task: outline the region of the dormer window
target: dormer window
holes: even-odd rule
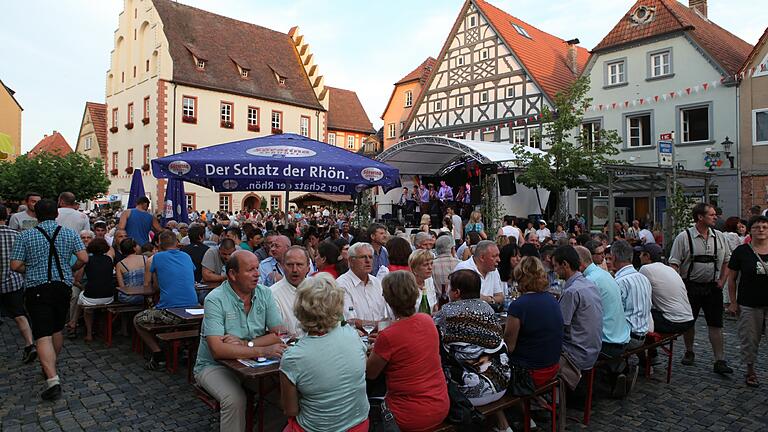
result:
[[[286,84],[286,78],[281,76],[277,76],[277,80],[279,85],[281,86],[285,86]]]
[[[199,70],[204,70],[206,65],[206,61],[202,59],[195,58],[196,65]]]
[[[515,23],[511,23],[511,24],[516,31],[521,35],[529,39],[533,39],[531,37],[523,27]]]
[[[250,70],[241,68],[240,73],[241,78],[248,78],[249,76],[249,71]]]

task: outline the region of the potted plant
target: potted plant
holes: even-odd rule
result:
[[[261,131],[259,125],[253,124],[249,124],[248,127],[248,131],[257,132]]]
[[[283,133],[282,129],[276,128],[272,128],[271,132],[273,133],[271,134],[281,134]]]
[[[125,172],[128,174],[132,174],[134,170],[134,168],[129,166],[130,167],[126,167]]]
[[[146,163],[141,166],[142,171],[147,172],[150,170],[150,164]]]
[[[150,121],[151,120],[147,117],[144,117],[142,120],[143,125],[147,125]]]
[[[118,170],[117,168],[113,168],[110,172],[111,175],[113,176],[117,176],[119,171]]]
[[[234,127],[233,122],[229,121],[221,121],[220,123],[221,127],[231,129]]]
[[[118,131],[118,127],[117,126],[113,126],[108,130],[112,133],[116,133]]]
[[[134,127],[134,123],[132,122],[130,122],[125,124],[125,128],[129,130],[133,128]]]
[[[196,124],[196,117],[190,116],[182,116],[182,121],[186,123],[191,123]]]

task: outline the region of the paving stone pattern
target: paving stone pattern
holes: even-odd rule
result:
[[[100,339],[88,345],[81,340],[66,341],[59,363],[63,389],[63,398],[53,403],[41,401],[38,395],[44,385],[38,362],[28,365],[20,364],[22,342],[12,320],[3,319],[0,336],[0,431],[203,431],[218,430],[218,415],[196,398],[187,382],[184,366],[174,376],[166,372],[149,372],[144,370],[141,356],[131,351],[129,338],[116,337],[112,348],[106,348]],[[729,362],[736,370],[732,377],[724,378],[712,372],[712,356],[702,318],[697,328],[696,349],[697,353],[696,364],[689,368],[679,363],[683,348],[682,339],[676,341],[672,383],[668,385],[664,382],[665,365],[657,366],[652,381],[640,377],[633,393],[623,401],[597,397],[589,428],[569,420],[568,431],[586,430],[611,432],[622,431],[768,431],[768,347],[763,342],[758,362],[763,387],[756,389],[746,387],[743,382],[744,368],[739,359],[735,321],[726,321],[726,343]],[[277,406],[277,392],[273,392],[266,407],[266,431],[281,431],[285,421]],[[581,416],[581,411],[569,409],[569,416]]]

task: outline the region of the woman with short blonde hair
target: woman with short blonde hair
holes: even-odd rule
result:
[[[382,289],[384,298],[394,312],[396,320],[378,333],[371,353],[367,360],[366,375],[368,379],[376,379],[380,374],[385,373],[387,389],[385,401],[400,429],[404,431],[417,430],[431,430],[440,425],[448,414],[449,404],[444,374],[440,366],[439,341],[437,330],[430,316],[415,312],[414,304],[418,295],[416,279],[412,273],[400,270],[389,273],[382,281]]]
[[[534,257],[527,256],[522,258],[519,264],[513,270],[514,279],[518,282],[518,290],[523,293],[530,292],[544,292],[548,290],[549,284],[546,272],[541,261]]]
[[[369,404],[366,394],[365,369],[367,348],[352,325],[341,324],[344,300],[344,291],[328,273],[321,273],[305,280],[297,287],[294,311],[301,327],[308,333],[292,347],[284,352],[280,365],[280,383],[282,407],[289,421],[284,431],[336,430],[358,432],[368,431]]]
[[[422,311],[421,303],[423,302],[426,296],[427,306],[423,311],[429,310],[430,314],[436,312],[438,307],[437,296],[432,276],[434,256],[430,250],[418,249],[410,254],[408,261],[409,267],[414,276],[419,293],[415,306],[417,311]]]
[[[470,216],[469,220],[465,227],[465,235],[471,232],[476,232],[480,235],[483,240],[487,239],[487,235],[484,230],[484,226],[481,220],[483,215],[478,211],[473,211]]]

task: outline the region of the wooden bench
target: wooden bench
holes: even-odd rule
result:
[[[539,388],[531,395],[519,397],[518,396],[506,395],[494,402],[488,404],[475,407],[476,410],[485,416],[488,417],[499,411],[502,411],[517,405],[522,405],[523,411],[523,420],[525,432],[529,432],[531,419],[530,410],[530,401],[551,391],[552,403],[547,407],[551,413],[552,431],[554,432],[558,429],[557,416],[557,395],[560,385],[560,379],[556,378]],[[444,422],[431,432],[444,432],[455,431],[456,429],[451,423]]]
[[[193,389],[197,398],[199,399],[213,410],[216,411],[220,411],[220,405],[218,401],[209,393],[201,386],[197,383],[193,383]]]
[[[673,360],[673,343],[682,334],[660,334],[655,332],[647,334],[645,344],[633,350],[625,351],[620,358],[625,361],[633,355],[645,353],[645,365],[644,374],[645,378],[649,378],[651,374],[651,360],[649,354],[649,350],[656,348],[661,348],[667,357],[667,369],[666,382],[668,385],[671,381]],[[587,387],[587,396],[585,401],[584,414],[582,422],[585,425],[589,425],[592,402],[595,369],[594,367],[587,371],[582,371],[582,376],[586,379]],[[600,360],[594,365],[596,367],[606,363],[604,360]]]
[[[178,353],[182,343],[188,347],[188,379],[191,383],[191,371],[194,364],[193,361],[193,350],[196,351],[200,335],[200,329],[193,329],[189,330],[160,333],[155,336],[161,341],[169,343],[171,350],[166,352],[166,360],[167,368],[170,373],[175,373],[178,368]]]
[[[104,322],[104,341],[106,346],[110,347],[112,343],[112,325],[117,316],[123,313],[138,312],[144,309],[144,307],[125,303],[113,302],[113,303],[102,305],[83,305],[82,307],[84,312],[87,311],[91,312],[106,311],[106,318]]]
[[[176,324],[164,324],[146,323],[140,324],[141,329],[156,336],[161,333],[177,331],[182,329],[186,330],[197,329],[199,330],[200,324],[199,322],[183,322]],[[137,336],[134,341],[133,350],[138,353],[143,353],[143,344],[140,337]]]

